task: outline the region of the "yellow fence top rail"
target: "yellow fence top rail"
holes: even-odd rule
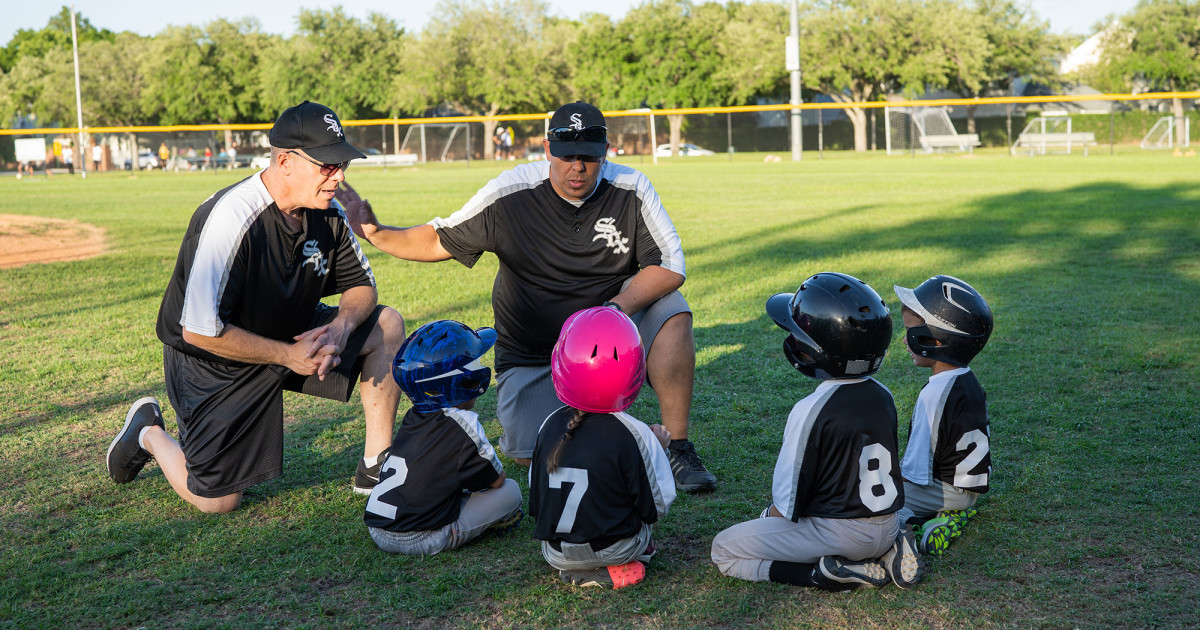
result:
[[[1057,103],[1094,101],[1128,101],[1180,99],[1200,99],[1200,91],[1183,92],[1161,92],[1134,94],[1059,95],[1023,97],[995,97],[857,102],[804,103],[796,106],[787,103],[779,104],[691,108],[614,110],[604,112],[605,117],[738,113],[798,110],[875,109],[889,107],[977,106],[981,105]],[[346,127],[390,125],[447,124],[495,121],[523,121],[548,119],[552,112],[529,114],[506,114],[493,116],[477,115],[448,117],[371,119],[343,121]],[[204,124],[184,125],[83,127],[82,131],[90,133],[138,133],[216,131],[268,131],[274,123],[254,123],[250,124]],[[82,130],[77,127],[56,128],[0,129],[0,136],[75,134]]]

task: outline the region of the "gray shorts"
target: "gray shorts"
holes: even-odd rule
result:
[[[522,496],[518,483],[511,479],[507,479],[500,487],[472,493],[465,493],[461,500],[459,517],[454,521],[436,530],[399,532],[368,526],[370,536],[381,550],[391,553],[432,556],[442,551],[453,550],[480,536],[489,526],[507,517],[521,506]]]
[[[980,495],[978,493],[961,489],[941,481],[935,481],[928,485],[918,485],[905,480],[904,485],[905,505],[898,513],[902,524],[915,516],[923,521],[933,518],[940,511],[963,510],[974,506]]]
[[[532,458],[538,432],[546,417],[565,404],[558,399],[554,390],[549,365],[539,366],[522,366],[510,368],[497,375],[497,417],[504,431],[496,446],[511,458]],[[645,351],[649,352],[656,336],[666,321],[677,314],[691,312],[687,302],[679,292],[675,291],[663,297],[645,309],[631,315],[631,319],[637,324]]]
[[[579,570],[594,569],[625,564],[634,560],[649,559],[643,557],[652,538],[653,525],[643,523],[637,535],[617,541],[602,550],[594,550],[589,543],[577,544],[560,542],[561,551],[554,548],[549,541],[541,541],[542,555],[552,567],[561,570]]]
[[[801,518],[796,522],[780,517],[764,517],[737,524],[722,531],[714,539],[711,546],[711,558],[724,575],[751,581],[768,581],[771,562],[816,563],[822,556],[839,555],[852,560],[880,557],[892,547],[899,530],[900,522],[896,514],[889,515],[857,519]]]

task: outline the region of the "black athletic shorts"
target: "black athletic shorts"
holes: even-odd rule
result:
[[[361,351],[383,308],[378,307],[351,335],[341,354],[341,363],[327,374],[323,382],[315,375],[301,376],[280,365],[254,365],[232,366],[196,358],[164,345],[164,369],[168,397],[177,415],[179,442],[185,456],[188,472],[187,487],[194,495],[212,498],[226,496],[282,474],[283,430],[282,393],[284,389],[345,402],[349,400],[362,368]],[[329,322],[336,318],[337,308],[321,304],[314,313],[311,329]]]

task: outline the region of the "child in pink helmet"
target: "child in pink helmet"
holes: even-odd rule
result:
[[[565,405],[547,417],[538,434],[529,478],[529,509],[536,522],[534,537],[542,541],[543,556],[566,583],[617,589],[639,583],[645,576],[645,565],[655,553],[651,526],[666,514],[677,493],[665,449],[671,435],[662,425],[648,426],[625,412],[634,402],[645,379],[645,358],[637,328],[625,314],[610,307],[594,307],[574,313],[564,324],[551,356],[551,375],[556,394]]]

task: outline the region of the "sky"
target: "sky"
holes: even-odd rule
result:
[[[437,2],[433,0],[328,0],[318,3],[311,0],[203,0],[164,4],[163,0],[75,0],[74,5],[79,14],[89,19],[93,26],[118,32],[128,30],[144,35],[155,35],[168,25],[196,24],[202,25],[219,18],[236,19],[255,16],[264,31],[288,36],[295,31],[295,20],[300,8],[329,9],[340,4],[347,14],[363,19],[372,11],[391,17],[407,30],[418,31],[424,26]],[[1090,35],[1095,25],[1109,15],[1125,13],[1136,5],[1136,0],[1031,0],[1030,5],[1039,17],[1050,21],[1052,32]],[[42,29],[65,3],[52,0],[16,0],[5,9],[0,24],[0,45],[7,44],[18,29]],[[549,0],[552,14],[574,19],[586,12],[598,12],[620,19],[630,8],[641,4],[644,0],[607,0],[603,2],[579,0]]]

